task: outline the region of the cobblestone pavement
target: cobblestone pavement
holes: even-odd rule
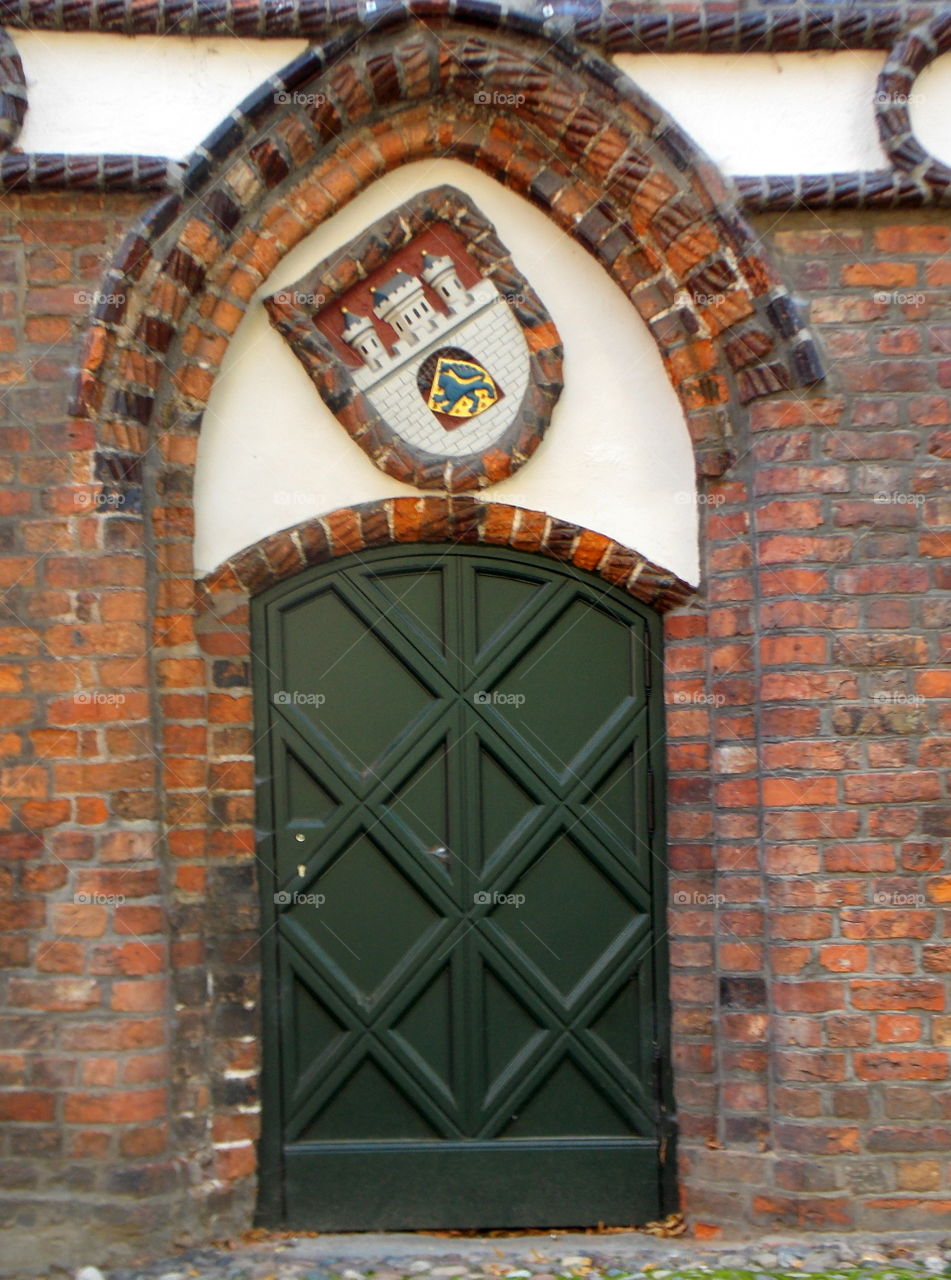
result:
[[[760,1237],[745,1241],[699,1240],[684,1236],[661,1239],[639,1231],[620,1234],[545,1234],[502,1237],[452,1238],[416,1234],[291,1236],[274,1233],[251,1233],[249,1238],[212,1247],[186,1249],[175,1257],[105,1271],[105,1280],[683,1280],[795,1280],[796,1276],[828,1277],[832,1280],[921,1280],[932,1275],[951,1278],[951,1234],[921,1233],[912,1236],[850,1235],[837,1238],[822,1234]],[[79,1269],[75,1280],[104,1280],[103,1274],[92,1265]]]

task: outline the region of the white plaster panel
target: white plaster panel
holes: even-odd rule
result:
[[[15,32],[10,32],[23,61],[28,93],[28,114],[17,145],[25,151],[80,153],[126,153],[177,157],[186,157],[248,93],[306,49],[306,41],[142,36],[128,37],[87,33]]]
[[[127,152],[185,157],[247,93],[307,47],[304,41],[208,37],[188,38],[14,31],[27,76],[30,106],[21,140],[24,151]],[[640,85],[657,99],[728,173],[832,172],[882,165],[872,111],[875,81],[886,55],[873,50],[783,54],[619,55],[615,61]],[[951,163],[951,54],[929,68],[916,87],[913,115],[924,143]]]
[[[951,165],[951,53],[947,53],[929,65],[915,83],[910,98],[909,106],[913,127],[922,145],[934,155]]]
[[[762,174],[816,173],[882,167],[885,162],[874,124],[873,100],[876,80],[886,55],[875,51],[815,52],[810,53],[764,54],[617,55],[615,61],[633,81],[663,105],[700,147],[728,174]]]
[[[481,497],[541,510],[611,536],[693,582],[698,575],[697,522],[692,453],[682,412],[649,332],[627,299],[592,258],[527,202],[461,162],[438,160],[409,165],[376,183],[286,257],[254,300],[231,344],[205,415],[196,476],[196,570],[206,573],[241,548],[281,528],[346,505],[420,492],[381,473],[335,420],[283,339],[268,324],[260,296],[291,285],[321,260],[401,202],[434,185],[448,181],[468,193],[491,221],[550,311],[565,345],[565,388],[546,437],[533,458],[512,478],[485,491]]]

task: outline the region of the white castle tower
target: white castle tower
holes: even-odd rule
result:
[[[356,313],[345,308],[342,313],[345,324],[341,337],[361,358],[362,366],[352,372],[354,383],[364,391],[388,378],[412,357],[421,358],[427,349],[436,347],[488,307],[506,306],[491,280],[481,280],[469,290],[462,286],[453,258],[424,253],[419,277],[400,270],[371,291],[373,315],[391,327],[398,336],[391,352],[387,350],[370,315]],[[423,281],[446,307],[446,312],[436,309],[426,295]]]
[[[371,319],[367,316],[357,314],[343,307],[342,316],[346,323],[341,335],[344,341],[360,354],[367,366],[374,371],[379,370],[387,358],[387,352],[378,335]]]
[[[425,334],[436,327],[438,316],[425,295],[423,286],[418,277],[399,271],[383,285],[372,290],[373,313],[384,322],[390,324],[407,346],[415,346]]]
[[[426,252],[422,261],[422,276],[426,283],[448,303],[451,309],[466,299],[467,295],[459,279],[454,263],[448,255],[438,257]]]

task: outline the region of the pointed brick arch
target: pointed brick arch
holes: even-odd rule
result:
[[[630,299],[652,331],[684,410],[701,474],[721,474],[730,460],[731,410],[761,395],[816,381],[821,375],[817,354],[789,296],[739,213],[727,184],[672,120],[603,59],[576,46],[450,25],[425,26],[415,21],[406,28],[311,49],[238,107],[195,154],[184,177],[184,193],[157,204],[129,237],[106,275],[77,384],[77,415],[98,419],[101,447],[135,454],[143,450],[147,426],[189,434],[208,399],[227,346],[253,293],[288,251],[372,182],[402,164],[436,155],[468,161],[529,199],[597,259]]]

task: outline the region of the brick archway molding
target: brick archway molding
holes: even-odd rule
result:
[[[538,551],[595,571],[663,611],[687,599],[686,584],[604,537],[543,515],[460,497],[399,500],[336,512],[263,540],[195,587],[192,558],[192,482],[201,418],[227,347],[253,294],[289,249],[381,175],[409,161],[435,155],[467,160],[529,199],[595,256],[647,321],[684,408],[700,476],[717,477],[730,465],[733,431],[749,400],[816,381],[822,369],[794,307],[715,169],[664,113],[599,57],[572,44],[412,19],[399,27],[314,47],[235,110],[191,159],[182,194],[160,200],[129,235],[104,278],[76,386],[74,440],[88,459],[87,478],[67,499],[80,519],[75,583],[107,589],[128,580],[143,586],[141,615],[125,627],[144,636],[145,660],[130,638],[127,660],[99,676],[104,696],[83,701],[86,721],[116,721],[117,754],[81,776],[107,799],[108,819],[83,835],[83,861],[61,893],[69,905],[78,888],[123,897],[103,915],[106,943],[123,943],[121,966],[100,981],[103,1005],[71,1012],[73,1053],[113,1052],[120,1062],[115,1084],[67,1092],[63,1117],[73,1143],[110,1162],[108,1175],[86,1198],[42,1201],[43,1220],[70,1260],[80,1240],[106,1260],[147,1244],[154,1252],[185,1234],[205,1239],[247,1226],[253,1210],[257,1103],[258,983],[252,749],[247,623],[249,594],[309,563],[390,540],[477,540]],[[689,1132],[701,1148],[715,1103],[703,1097]],[[115,643],[115,625],[85,632],[93,655]],[[156,692],[137,717],[146,682]],[[75,928],[94,926],[73,906]],[[34,1258],[29,1228],[23,1256]]]
[[[181,432],[205,405],[227,346],[253,293],[290,249],[377,178],[409,161],[439,155],[470,162],[527,198],[597,259],[630,299],[652,332],[685,412],[701,474],[721,475],[730,460],[731,406],[817,381],[823,376],[817,353],[788,294],[736,206],[733,193],[714,167],[667,115],[605,60],[568,42],[551,43],[448,25],[427,28],[410,22],[410,30],[339,39],[308,51],[238,107],[195,153],[184,175],[184,194],[159,201],[127,239],[103,281],[78,381],[75,412],[99,421],[100,447],[139,453],[147,424]],[[174,370],[173,388],[154,413],[166,370]]]

